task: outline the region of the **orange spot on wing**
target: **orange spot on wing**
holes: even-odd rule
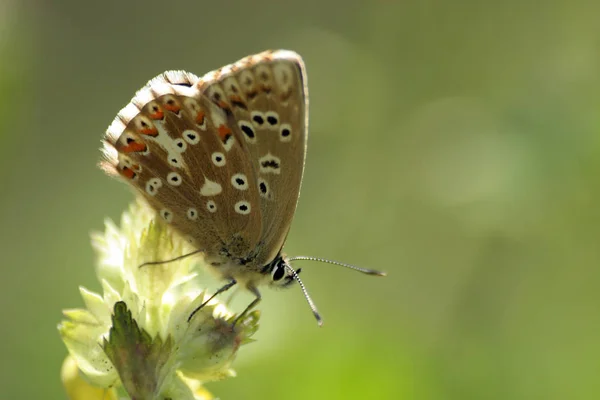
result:
[[[147,149],[146,144],[143,143],[133,142],[128,145],[122,148],[122,152],[128,153],[133,152],[141,152],[146,150]]]
[[[202,111],[198,111],[197,115],[196,116],[196,123],[199,125],[203,125],[204,123],[205,117],[205,113]]]
[[[164,108],[168,110],[177,114],[180,111],[181,107],[175,103],[165,103],[164,106]]]
[[[238,95],[231,95],[230,98],[231,103],[235,106],[245,109],[247,109],[247,107],[242,98]]]
[[[158,136],[158,132],[157,128],[153,126],[154,127],[141,128],[139,131],[140,134],[142,134],[154,137]]]
[[[122,171],[121,169],[120,171],[121,175],[125,176],[127,178],[132,179],[136,176],[135,172],[127,167],[123,167]]]
[[[219,100],[217,103],[217,105],[221,108],[226,110],[230,109],[230,108],[227,102],[223,101],[224,100]]]
[[[164,114],[162,110],[158,109],[157,111],[149,114],[149,117],[154,120],[161,120],[164,118]]]
[[[230,128],[223,124],[218,127],[218,134],[222,141],[224,141],[230,136],[232,132]]]

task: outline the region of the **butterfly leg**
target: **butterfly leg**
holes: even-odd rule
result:
[[[248,290],[253,293],[256,297],[245,309],[242,313],[238,315],[238,317],[234,320],[233,325],[235,326],[236,323],[241,319],[251,310],[261,301],[262,297],[260,293],[257,288],[252,286],[253,287],[248,287]]]
[[[205,301],[192,312],[188,318],[188,322],[190,322],[194,315],[201,309],[210,301],[219,294],[224,292],[228,290],[236,284],[238,282],[234,279],[232,279],[232,280],[217,290],[209,299]]]

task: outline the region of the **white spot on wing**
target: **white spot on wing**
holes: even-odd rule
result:
[[[226,116],[224,112],[219,108],[215,106],[211,107],[210,114],[211,119],[215,127],[219,127],[221,125],[226,125]]]
[[[179,138],[174,140],[174,143],[178,152],[183,153],[187,148],[187,144],[183,139]]]
[[[199,143],[200,139],[199,133],[193,130],[184,130],[182,134],[184,140],[190,144],[194,145],[198,143]]]
[[[217,211],[217,207],[215,201],[211,200],[210,200],[206,202],[206,207],[209,212],[213,213]]]
[[[234,206],[235,211],[240,214],[245,215],[249,214],[251,210],[251,207],[249,202],[245,201],[238,201]]]
[[[270,86],[272,78],[271,73],[271,72],[268,66],[264,64],[258,64],[255,70],[255,74],[258,78],[259,83],[264,85],[268,85]]]
[[[268,153],[259,159],[259,166],[260,172],[265,174],[269,173],[276,174],[280,174],[281,162],[279,158],[275,156],[270,153]]]
[[[282,92],[289,90],[292,84],[293,72],[289,64],[281,63],[274,63],[273,68],[276,83]]]
[[[265,113],[265,124],[269,129],[273,130],[277,130],[280,122],[278,113],[277,113],[273,111],[269,111]]]
[[[212,161],[215,166],[221,167],[225,165],[226,163],[225,155],[223,153],[219,152],[213,152],[211,156]]]
[[[268,183],[264,178],[259,178],[258,180],[258,184],[259,192],[260,196],[266,199],[272,200],[273,196]]]
[[[167,176],[167,182],[173,186],[180,186],[182,182],[182,178],[180,174],[176,172],[170,172]]]
[[[255,143],[256,141],[256,134],[254,129],[252,125],[249,121],[241,120],[239,122],[238,120],[238,125],[244,136],[245,140],[249,143]]]
[[[279,137],[281,142],[290,142],[292,138],[292,130],[291,125],[286,123],[287,124],[281,124],[280,126],[279,133]]]
[[[174,153],[169,153],[167,157],[169,165],[170,165],[176,168],[183,168],[184,164],[182,159],[178,154]]]
[[[145,189],[147,194],[151,196],[155,196],[158,191],[159,188],[162,187],[162,181],[158,178],[151,178],[146,182],[146,186]]]
[[[176,140],[172,139],[171,137],[164,127],[163,121],[155,121],[154,124],[158,131],[158,135],[150,140],[155,141],[158,145],[167,151],[168,155],[168,161],[170,165],[174,167],[179,168],[187,169],[187,167],[182,159],[179,155],[181,148],[176,144]]]
[[[235,142],[233,135],[232,135],[225,141],[227,142],[223,143],[223,146],[227,152],[230,150]]]
[[[205,182],[203,186],[202,186],[200,190],[200,194],[203,196],[214,196],[220,194],[222,191],[222,186],[219,184],[210,180],[207,178],[205,178]]]
[[[239,190],[247,190],[249,187],[248,180],[246,176],[244,174],[238,173],[239,174],[234,174],[231,179],[232,186]]]
[[[171,211],[167,209],[161,209],[160,211],[160,215],[165,221],[170,223],[173,219],[173,215]]]
[[[233,76],[229,76],[229,77],[225,79],[222,81],[222,85],[224,88],[227,96],[229,97],[237,95],[240,91],[239,85],[238,84],[236,80]]]
[[[188,219],[191,220],[196,220],[198,217],[198,212],[195,208],[191,207],[193,208],[189,208],[186,213]]]
[[[254,90],[254,84],[255,82],[254,77],[251,72],[248,69],[244,69],[240,72],[239,77],[239,81],[243,88],[246,93],[250,92]]]
[[[256,127],[260,127],[265,123],[266,119],[265,115],[261,112],[257,111],[252,111],[251,114],[251,118],[252,122]]]

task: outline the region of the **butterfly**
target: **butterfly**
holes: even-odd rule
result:
[[[255,298],[240,316],[257,305],[261,298],[259,287],[266,285],[285,287],[298,282],[319,324],[322,319],[299,277],[300,269],[296,270],[289,264],[295,260],[316,260],[344,266],[372,275],[385,275],[381,272],[313,257],[286,257],[282,251],[297,206],[305,163],[308,131],[308,92],[305,65],[297,53],[285,50],[269,51],[250,56],[199,77],[184,71],[167,71],[148,82],[118,114],[107,130],[103,142],[104,159],[99,166],[110,175],[118,176],[136,189],[158,214],[202,254],[208,267],[227,282],[210,299],[238,284],[254,294]]]

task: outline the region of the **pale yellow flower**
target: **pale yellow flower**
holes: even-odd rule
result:
[[[203,389],[202,383],[235,375],[230,367],[240,346],[248,342],[258,327],[258,311],[250,313],[234,325],[235,316],[216,300],[212,300],[188,322],[188,317],[208,296],[203,290],[194,269],[199,260],[199,256],[191,256],[176,262],[139,268],[146,261],[169,260],[194,250],[164,224],[154,218],[154,212],[139,201],[123,214],[120,228],[107,220],[105,232],[94,234],[91,241],[98,254],[97,275],[102,287],[102,295],[80,288],[86,308],[63,311],[66,318],[59,326],[59,331],[70,355],[65,362],[62,379],[71,399],[113,399],[117,389],[131,397],[147,399],[171,398],[185,400],[209,399],[211,395]],[[93,393],[105,397],[93,397]]]

